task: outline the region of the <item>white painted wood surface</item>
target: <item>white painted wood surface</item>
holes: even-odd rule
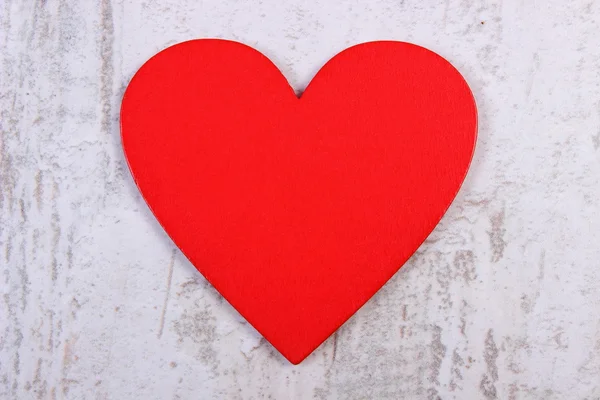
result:
[[[600,2],[555,0],[543,2],[508,0],[502,2],[378,0],[372,1],[291,0],[233,1],[0,0],[0,210],[0,398],[5,399],[544,399],[600,399]],[[292,367],[215,292],[171,243],[141,199],[126,168],[119,139],[119,103],[127,82],[146,59],[170,44],[197,37],[220,37],[243,41],[270,56],[297,89],[303,88],[325,60],[351,44],[376,39],[409,40],[438,52],[460,69],[473,89],[480,111],[479,139],[473,167],[453,207],[418,253],[365,307],[301,365]]]

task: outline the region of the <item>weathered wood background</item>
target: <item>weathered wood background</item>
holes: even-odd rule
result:
[[[0,0],[0,186],[0,398],[5,399],[402,399],[600,399],[600,1],[469,1],[351,0],[173,1]],[[292,367],[211,288],[167,238],[140,197],[129,174],[119,144],[119,104],[126,84],[145,60],[170,44],[197,37],[223,37],[251,44],[274,60],[296,89],[302,89],[325,61],[349,45],[378,38],[412,41],[440,53],[461,70],[474,91],[480,111],[480,134],[472,171],[447,216],[408,264],[355,316],[301,365]]]

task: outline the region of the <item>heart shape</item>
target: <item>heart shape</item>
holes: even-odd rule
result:
[[[440,56],[422,47],[402,42],[383,41],[360,44],[343,51],[324,65],[299,99],[278,69],[261,53],[241,43],[203,38],[178,44],[158,53],[143,65],[130,82],[122,101],[121,118],[122,143],[132,175],[149,207],[174,242],[204,276],[275,348],[294,364],[299,363],[359,309],[400,268],[430,234],[452,202],[468,170],[476,142],[477,112],[471,91],[459,72]]]

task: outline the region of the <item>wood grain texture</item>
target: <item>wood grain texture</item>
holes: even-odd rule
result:
[[[405,1],[192,1],[0,1],[0,291],[0,399],[188,399],[401,399],[600,399],[600,15],[600,2],[552,0],[541,5],[517,0],[485,3],[449,0],[439,5]],[[170,44],[196,37],[218,37],[242,41],[262,51],[276,63],[297,90],[301,90],[324,62],[348,45],[375,39],[407,40],[428,47],[455,63],[475,92],[480,114],[479,140],[472,169],[458,197],[440,225],[407,265],[358,313],[299,367],[288,364],[211,288],[167,238],[140,197],[126,167],[120,145],[118,116],[121,97],[127,82],[146,59]]]

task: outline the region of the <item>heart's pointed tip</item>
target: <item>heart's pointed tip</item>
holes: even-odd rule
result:
[[[295,355],[289,355],[289,356],[282,353],[282,354],[291,364],[295,366],[300,364],[301,363],[307,358],[310,353],[307,353],[309,354],[299,356]]]
[[[273,346],[288,362],[295,366],[298,365],[308,358],[316,349],[318,347],[312,347],[305,349],[300,349],[296,348],[290,349],[285,349],[287,350],[276,348],[278,347]]]

